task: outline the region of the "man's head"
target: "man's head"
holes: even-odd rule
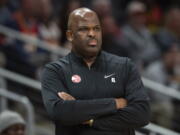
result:
[[[87,8],[78,8],[71,13],[69,17],[68,24],[67,36],[68,40],[72,43],[72,51],[84,57],[85,58],[90,58],[96,56],[99,52],[101,48],[102,40],[102,35],[100,23],[98,18],[95,12]]]
[[[145,26],[144,25],[146,24],[146,13],[145,15],[146,11],[146,7],[142,2],[138,1],[134,1],[130,2],[127,6],[127,9],[126,10],[128,15],[129,23],[136,28],[140,28]]]
[[[41,15],[42,11],[42,0],[21,0],[20,2],[22,11],[25,16],[28,17],[39,17]]]
[[[0,135],[25,135],[25,122],[24,120],[18,113],[10,111],[5,111],[1,113],[0,116]]]
[[[107,16],[110,16],[112,13],[112,4],[111,0],[93,0],[92,3],[92,8],[99,16],[99,17],[103,18]]]
[[[180,8],[179,8],[174,7],[170,9],[167,13],[165,19],[165,25],[168,30],[177,36],[180,36]]]
[[[169,46],[164,47],[162,54],[163,60],[164,66],[165,64],[166,70],[170,71],[168,70],[174,70],[174,68],[179,64],[179,60],[180,62],[178,55],[179,57],[180,51],[179,44],[175,42],[171,42],[173,43],[169,44]]]

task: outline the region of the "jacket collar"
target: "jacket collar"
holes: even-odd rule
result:
[[[87,67],[87,65],[83,59],[83,57],[79,55],[78,55],[72,51],[71,50],[70,56],[73,60],[74,61],[78,63]],[[102,51],[100,51],[96,58],[94,63],[92,64],[91,68],[93,68],[99,65],[99,63],[101,63],[103,59]]]

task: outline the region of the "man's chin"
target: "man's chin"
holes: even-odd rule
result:
[[[96,50],[92,50],[84,51],[84,57],[89,58],[95,57],[99,54],[100,50],[98,49]]]

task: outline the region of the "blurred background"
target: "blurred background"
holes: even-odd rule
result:
[[[42,103],[40,82],[41,72],[44,65],[49,62],[64,56],[70,52],[71,44],[67,41],[65,33],[67,26],[68,15],[73,10],[80,7],[87,7],[94,10],[100,18],[103,32],[103,44],[102,49],[116,55],[131,58],[136,64],[142,76],[144,84],[150,96],[152,112],[151,122],[147,127],[137,130],[137,134],[141,135],[176,135],[180,134],[180,49],[180,1],[178,0],[127,0],[39,0],[0,0],[0,112],[7,109],[16,111],[24,117],[27,123],[26,131],[28,135],[54,135],[54,127],[47,114]]]

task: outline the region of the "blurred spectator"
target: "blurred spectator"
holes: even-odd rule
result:
[[[11,14],[11,13],[7,7],[7,4],[8,0],[1,0],[0,3],[0,24],[5,24],[8,19],[10,18]]]
[[[75,9],[81,7],[81,2],[78,0],[66,0],[62,9],[61,10],[61,14],[59,24],[60,22],[60,28],[62,32],[62,35],[60,43],[63,47],[71,49],[71,44],[69,42],[68,43],[66,38],[67,22],[69,13]]]
[[[112,53],[119,56],[125,56],[127,57],[129,55],[126,46],[127,48],[127,42],[120,30],[120,29],[115,20],[113,17],[114,16],[107,16],[103,18],[101,18],[101,19],[103,35],[103,40],[102,49],[110,53]]]
[[[0,0],[0,25],[6,25],[6,24],[11,18],[11,13],[8,7],[7,8],[8,0]],[[0,35],[0,49],[3,49],[1,48],[2,46],[2,45],[5,41],[5,37],[1,32]]]
[[[163,12],[159,4],[156,0],[147,0],[146,3],[147,1],[148,11],[148,16],[147,23],[148,27],[152,33],[153,33],[157,32],[162,24],[163,14]]]
[[[0,135],[25,135],[25,122],[24,120],[18,113],[10,111],[5,111],[1,113],[0,116]]]
[[[20,7],[21,0],[8,0],[8,5],[7,5],[9,9],[12,13],[19,9]]]
[[[159,57],[159,51],[156,46],[156,44],[152,37],[151,33],[149,31],[146,26],[146,8],[144,4],[140,2],[136,1],[132,1],[132,2],[128,4],[127,9],[128,18],[128,22],[122,29],[122,31],[125,37],[128,41],[129,43],[128,50],[131,58],[138,64],[143,67],[146,66],[154,60]]]
[[[17,11],[12,14],[13,21],[12,22],[8,22],[8,27],[12,28],[19,31],[32,36],[37,36],[38,30],[38,26],[37,17],[39,17],[41,12],[41,3],[40,1],[32,0],[21,0],[20,7]]]
[[[6,59],[4,54],[0,51],[0,67],[4,67],[6,64]]]
[[[129,3],[130,0],[111,0],[112,4],[112,7],[113,15],[117,21],[118,26],[119,25],[123,25],[126,21],[126,17],[125,10],[127,3]]]
[[[175,41],[171,41],[167,47],[165,48],[164,49],[162,55],[162,59],[158,60],[159,61],[154,62],[150,65],[147,68],[144,72],[144,76],[154,81],[170,87],[178,89],[180,86],[178,81],[172,78],[178,77],[175,71],[176,67],[179,66],[179,62],[180,57],[178,57],[180,52],[180,48],[179,50],[178,45]],[[172,100],[170,97],[159,94],[155,92],[151,92],[150,94],[151,96],[152,106],[152,110],[154,115],[153,120],[159,124],[165,126],[169,128],[171,128],[172,124],[172,118],[174,114],[173,111],[173,107]]]
[[[35,78],[37,69],[38,66],[41,65],[46,58],[44,54],[45,52],[40,49],[37,49],[37,47],[29,42],[24,42],[19,40],[8,38],[6,38],[6,42],[3,43],[3,51],[5,54],[7,58],[7,69],[20,73],[27,76]],[[11,19],[8,20],[4,25],[8,27],[28,35],[31,36],[38,37],[39,35],[39,25],[38,20],[37,18],[41,16],[42,8],[41,10],[42,1],[30,0],[21,0],[21,5],[20,9],[15,12],[11,15]]]
[[[3,25],[7,20],[10,16],[11,13],[10,12],[6,6],[7,0],[1,0],[0,3],[0,25]],[[0,34],[0,68],[5,67],[6,63],[6,58],[2,50],[2,46],[1,45],[3,44],[4,40],[5,40],[3,35]],[[0,86],[1,88],[3,87],[7,87],[5,86],[6,84],[5,80],[4,78],[0,76]]]
[[[92,8],[97,14],[100,18],[101,19],[107,16],[112,16],[112,4],[110,0],[93,0],[92,3]]]
[[[54,16],[58,17],[60,13],[61,9],[64,5],[64,1],[68,1],[66,0],[51,0],[51,1],[53,8],[52,13],[53,11],[53,16]]]
[[[57,21],[53,16],[52,12],[52,8],[53,8],[50,0],[39,0],[42,1],[41,6],[41,11],[42,13],[39,19],[40,19],[41,22],[40,23],[39,30],[40,38],[45,41],[46,41],[52,45],[54,46],[58,46],[59,45],[60,35],[61,37],[61,32],[58,26]]]
[[[3,43],[3,51],[5,54],[7,58],[7,68],[16,72],[18,72],[31,77],[34,77],[35,69],[35,68],[30,62],[30,52],[35,49],[35,48],[28,44],[24,45],[22,44],[25,44],[21,41],[16,40],[12,39],[6,38],[6,42]],[[37,24],[35,21],[34,17],[35,13],[33,9],[34,3],[29,0],[22,0],[21,7],[22,8],[15,12],[10,16],[10,19],[5,22],[5,26],[27,34],[34,35],[37,33]]]
[[[159,48],[160,48],[162,52],[163,50],[163,49],[167,47],[170,44],[166,44],[171,40],[175,40],[174,41],[178,42],[178,43],[180,47],[180,9],[178,8],[174,8],[174,7],[170,9],[165,16],[165,24],[163,28],[158,32],[155,34],[155,38],[158,44],[159,44]]]

